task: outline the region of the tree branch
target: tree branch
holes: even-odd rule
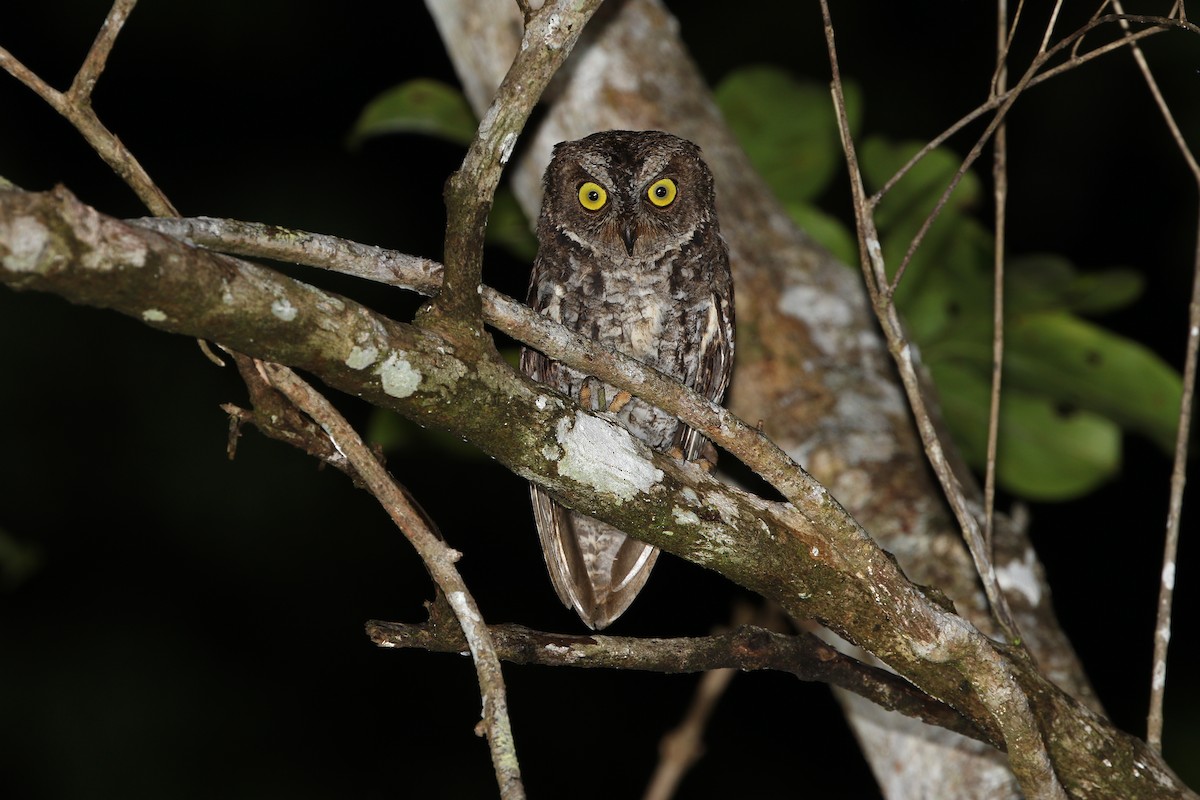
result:
[[[484,322],[556,359],[614,385],[619,385],[659,407],[666,408],[759,474],[787,499],[795,502],[821,489],[803,469],[756,428],[672,378],[632,358],[613,351],[554,322],[485,285],[479,293]],[[144,218],[131,222],[196,245],[228,254],[272,259],[329,270],[411,290],[429,297],[439,288],[444,267],[436,262],[329,236],[259,224],[211,218],[183,219]]]
[[[462,343],[478,338],[480,313],[478,290],[481,283],[484,232],[501,172],[511,157],[516,141],[546,86],[571,51],[601,0],[548,0],[535,10],[523,5],[525,26],[520,48],[481,121],[461,168],[451,176],[446,185],[447,227],[444,249],[447,268],[443,286],[432,304],[427,308],[428,318],[421,323],[437,325],[444,330],[466,328]]]
[[[151,212],[161,216],[178,216],[178,212],[129,150],[100,120],[91,106],[91,93],[105,66],[114,41],[137,0],[115,0],[96,39],[67,92],[59,92],[49,85],[6,50],[0,46],[0,66],[36,93],[78,130],[93,149],[133,190]]]
[[[524,800],[525,795],[508,715],[506,695],[500,662],[477,604],[454,565],[462,555],[447,545],[410,501],[408,494],[391,476],[363,442],[356,431],[327,400],[288,368],[277,364],[258,362],[258,367],[267,381],[319,424],[337,451],[344,456],[357,475],[413,545],[453,612],[456,631],[474,661],[483,702],[482,724],[487,736],[501,796],[505,800]]]
[[[785,635],[752,625],[742,625],[730,631],[710,636],[672,639],[546,633],[515,625],[496,625],[489,627],[500,658],[513,663],[584,668],[624,669],[675,674],[722,669],[783,671],[803,680],[826,683],[852,691],[883,707],[1000,747],[1004,744],[997,728],[980,729],[950,708],[929,697],[895,674],[863,663],[841,653],[812,634]],[[463,653],[464,642],[457,628],[432,614],[428,622],[418,625],[374,620],[367,622],[367,635],[380,647],[417,648],[446,653]]]
[[[551,395],[496,359],[461,351],[436,333],[395,322],[356,303],[251,264],[201,251],[101,215],[60,190],[49,193],[0,192],[0,280],[17,289],[51,291],[75,302],[117,310],[159,329],[212,339],[249,355],[308,370],[327,384],[431,426],[462,435],[522,477],[540,483],[569,506],[599,518],[668,551],[714,570],[778,603],[790,616],[814,618],[870,652],[917,686],[985,728],[995,717],[1011,753],[1029,748],[1023,724],[1031,715],[1043,733],[1062,784],[1079,796],[1191,797],[1154,752],[1066,696],[1025,660],[996,645],[905,578],[893,561],[823,489],[793,504],[771,503],[720,483],[698,467],[651,451],[602,414],[587,414],[567,398]],[[1112,767],[1097,775],[1095,753],[1102,753]]]
[[[914,580],[943,589],[963,614],[984,631],[995,630],[959,530],[949,521],[936,487],[929,480],[925,460],[859,281],[797,228],[751,165],[713,103],[706,84],[681,41],[679,26],[659,0],[627,0],[606,5],[554,88],[554,100],[510,172],[515,193],[529,216],[538,213],[542,174],[554,143],[610,128],[667,130],[698,143],[715,175],[722,232],[730,247],[740,319],[738,362],[729,402],[740,418],[758,422],[792,459],[803,464],[893,553]],[[849,719],[880,782],[903,793],[903,783],[921,784],[934,796],[985,797],[982,787],[1004,785],[1017,790],[1004,762],[962,740],[935,736],[862,703],[848,709]],[[997,567],[1025,639],[1048,675],[1095,708],[1099,706],[1071,647],[1054,617],[1050,591],[1027,536],[1002,518],[997,539]],[[517,47],[517,10],[485,0],[426,0],[472,105],[481,114]],[[970,499],[978,496],[977,486],[963,485]]]

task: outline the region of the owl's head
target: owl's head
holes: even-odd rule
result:
[[[694,143],[660,131],[627,131],[611,130],[557,145],[544,177],[545,193],[539,225],[542,242],[549,236],[564,236],[597,255],[614,260],[652,261],[688,243],[715,223],[713,177]]]

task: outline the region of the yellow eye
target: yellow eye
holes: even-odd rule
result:
[[[665,207],[671,204],[675,200],[677,193],[677,188],[675,182],[667,178],[662,178],[652,184],[648,190],[648,198],[655,205],[659,207]]]
[[[585,182],[580,186],[578,194],[579,201],[584,208],[590,211],[596,211],[602,208],[606,204],[607,198],[607,193],[602,187],[593,182]]]

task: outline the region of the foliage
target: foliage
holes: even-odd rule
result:
[[[1081,318],[1121,308],[1136,299],[1143,287],[1140,274],[1125,268],[1080,272],[1059,255],[1031,255],[1008,259],[1005,269],[1005,350],[997,472],[1001,486],[1017,495],[1036,500],[1065,500],[1095,489],[1119,470],[1123,429],[1147,436],[1169,453],[1173,448],[1181,390],[1181,377],[1146,347]],[[978,176],[967,172],[907,265],[895,299],[938,389],[945,420],[970,465],[982,469],[985,463],[991,380],[993,309],[993,234],[971,215],[984,190]],[[732,73],[716,88],[717,101],[750,157],[800,226],[849,264],[858,262],[847,229],[816,206],[836,172],[825,165],[839,163],[837,128],[826,90],[772,68],[755,67]],[[876,216],[885,261],[893,277],[912,240],[960,166],[960,157],[944,147],[929,152],[880,200]],[[893,143],[876,135],[865,140],[858,155],[870,190],[877,191],[921,148],[917,143]],[[855,92],[847,95],[852,132],[861,113]]]
[[[1142,277],[1126,267],[1083,272],[1058,255],[1040,254],[1010,258],[1005,267],[1005,352],[997,472],[1000,485],[1017,496],[1038,500],[1066,500],[1094,490],[1120,468],[1122,430],[1144,434],[1169,453],[1173,447],[1181,389],[1180,376],[1146,347],[1082,318],[1125,307],[1141,294]],[[985,463],[991,380],[994,236],[973,215],[985,189],[977,175],[967,171],[911,259],[894,296],[938,390],[946,423],[969,464],[981,470]],[[714,89],[717,102],[747,154],[797,224],[846,264],[857,264],[857,245],[848,226],[819,205],[838,176],[842,162],[837,123],[827,89],[771,67],[751,66],[731,73]],[[403,132],[436,136],[466,146],[476,125],[458,89],[419,78],[386,91],[367,106],[349,137],[353,144],[375,135]],[[912,240],[959,167],[960,157],[945,147],[928,152],[880,201],[876,215],[885,260],[893,277]],[[536,248],[527,222],[507,189],[500,189],[489,222],[488,241],[530,261]],[[873,135],[861,145],[860,160],[871,190],[877,190],[921,148],[918,143],[894,143]],[[862,103],[857,89],[847,86],[848,123],[853,134],[860,126]]]
[[[437,137],[467,148],[476,133],[477,121],[465,98],[458,89],[435,80],[418,78],[400,84],[382,93],[371,101],[359,116],[348,138],[352,148],[370,137],[399,133],[413,133]],[[500,187],[495,196],[488,224],[487,239],[489,244],[506,249],[519,259],[531,261],[537,249],[529,224],[508,187]]]

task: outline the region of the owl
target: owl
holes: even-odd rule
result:
[[[695,144],[664,132],[611,130],[556,145],[544,178],[544,197],[537,229],[538,246],[528,293],[529,306],[578,333],[668,374],[713,401],[721,402],[729,381],[734,351],[733,289],[727,248],[719,232],[712,175]],[[534,515],[548,569],[559,598],[593,630],[606,627],[626,610],[647,580],[659,550],[589,516],[565,508],[537,486],[531,485]],[[531,378],[569,396],[591,410],[606,412],[652,448],[691,460],[715,461],[715,449],[698,433],[668,413],[526,347],[521,354],[521,370]]]

